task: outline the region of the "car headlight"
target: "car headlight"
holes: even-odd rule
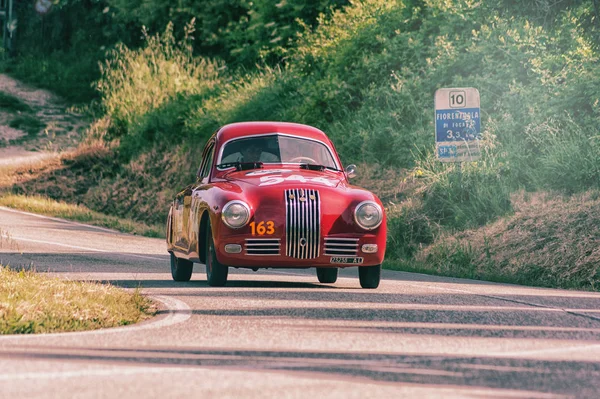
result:
[[[240,228],[247,224],[250,218],[250,208],[244,201],[235,200],[227,203],[223,208],[221,216],[224,223],[229,227],[235,229]]]
[[[383,217],[383,212],[381,207],[376,203],[372,201],[363,201],[356,206],[354,216],[355,222],[362,228],[366,230],[372,230],[378,227],[382,223]]]

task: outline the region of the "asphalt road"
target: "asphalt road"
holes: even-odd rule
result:
[[[360,290],[356,269],[345,269],[335,285],[318,284],[314,270],[230,271],[230,281],[224,289],[207,286],[203,266],[196,266],[191,283],[172,282],[164,242],[22,213],[0,208],[0,263],[58,273],[66,278],[103,280],[127,287],[144,286],[144,292],[155,297],[164,307],[156,319],[133,326],[94,332],[0,337],[0,398],[134,397],[275,398],[389,398],[404,397],[529,398],[600,398],[600,293],[542,289],[386,271],[378,290]]]

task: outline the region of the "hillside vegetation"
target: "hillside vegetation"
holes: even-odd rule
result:
[[[222,124],[247,120],[284,120],[311,124],[329,133],[345,163],[361,163],[365,185],[379,192],[389,209],[389,265],[444,272],[431,261],[443,257],[476,271],[487,245],[449,244],[448,235],[478,229],[515,212],[515,204],[528,203],[522,193],[545,192],[544,196],[566,198],[600,188],[600,75],[597,20],[593,1],[563,1],[387,0],[323,1],[307,10],[297,1],[247,3],[233,0],[218,0],[176,9],[162,2],[146,1],[147,8],[118,0],[88,1],[92,5],[87,18],[110,18],[130,35],[110,33],[103,37],[106,55],[84,56],[74,69],[92,60],[103,59],[96,84],[102,116],[88,135],[87,145],[109,147],[101,178],[77,197],[94,210],[153,223],[164,221],[173,193],[193,180],[203,142]],[[460,166],[440,164],[434,157],[433,94],[441,87],[477,87],[480,92],[484,135],[482,160]],[[544,261],[540,264],[529,258],[518,267],[534,265],[528,283],[595,288],[599,281],[598,266],[587,266],[585,277],[573,279],[548,278],[547,264],[560,261],[574,267],[550,247],[542,246]],[[77,56],[75,43],[72,51],[62,48],[49,55],[64,62]],[[486,269],[518,263],[489,255]],[[511,273],[472,273],[468,276],[509,279]],[[597,208],[597,200],[576,202],[590,211]],[[586,225],[585,234],[597,238],[597,225]],[[507,232],[519,225],[500,221]],[[142,39],[131,36],[143,24]],[[22,68],[24,78],[40,78]],[[582,251],[595,250],[593,239]],[[82,2],[60,2],[66,8]],[[22,56],[14,66],[35,55]],[[86,32],[81,25],[72,31]],[[518,209],[535,209],[520,204]],[[35,191],[35,181],[28,190]]]

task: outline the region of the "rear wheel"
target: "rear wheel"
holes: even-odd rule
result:
[[[206,234],[206,265],[207,281],[210,286],[224,286],[226,283],[228,275],[228,267],[219,263],[216,256],[216,251],[212,234],[210,223],[208,223]]]
[[[365,266],[359,267],[359,278],[361,287],[367,289],[372,289],[377,288],[380,282],[381,272],[381,265],[376,265],[374,266]]]
[[[317,276],[320,283],[335,283],[337,279],[338,275],[338,268],[318,268],[316,269],[317,273]]]
[[[172,277],[174,281],[185,282],[189,281],[191,278],[193,267],[193,262],[184,259],[178,258],[171,252],[170,257],[171,269]]]

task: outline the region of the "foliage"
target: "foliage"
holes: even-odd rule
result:
[[[16,117],[10,121],[9,126],[13,128],[21,130],[26,132],[28,137],[35,137],[40,131],[46,127],[46,125],[36,117],[29,115],[22,115]]]
[[[109,8],[104,18],[122,22],[123,44],[116,45],[102,67],[98,86],[109,127],[105,139],[118,149],[122,166],[85,195],[95,208],[154,222],[164,218],[170,194],[194,175],[201,146],[219,125],[245,120],[289,120],[318,126],[332,138],[344,162],[376,163],[383,168],[409,169],[419,186],[403,204],[390,207],[390,256],[410,259],[446,232],[483,226],[515,210],[509,196],[517,190],[557,190],[568,195],[600,186],[600,150],[597,130],[600,120],[600,89],[599,38],[591,2],[539,0],[535,2],[455,0],[390,0],[318,1],[302,8],[299,1],[285,0],[281,2],[217,0],[209,2],[182,1],[180,9],[159,1],[133,2],[106,0]],[[477,87],[481,94],[484,157],[479,161],[461,166],[440,164],[434,157],[433,95],[441,87]],[[474,247],[439,248],[441,256],[466,266],[476,254]],[[158,189],[151,200],[143,195],[149,184]],[[198,15],[195,32],[188,23],[191,15]],[[143,24],[149,27],[139,40],[138,31]],[[449,264],[444,270],[460,270]],[[167,26],[161,35],[146,33],[160,31]]]
[[[219,63],[206,59],[193,57],[190,41],[193,30],[193,24],[189,23],[186,29],[187,34],[181,42],[176,42],[170,23],[163,34],[151,36],[144,30],[146,45],[137,51],[119,44],[101,68],[102,76],[97,85],[97,89],[101,93],[105,112],[112,120],[112,125],[109,131],[108,140],[125,136],[123,145],[137,148],[140,143],[153,143],[163,140],[171,140],[173,144],[182,137],[176,133],[181,129],[167,129],[185,117],[185,111],[188,103],[195,104],[187,98],[193,96],[197,101],[215,92],[222,80],[219,74]]]
[[[33,111],[29,105],[18,98],[9,94],[4,92],[0,92],[0,107],[4,110],[14,111],[19,112],[31,112]]]
[[[593,190],[586,193],[566,198],[551,192],[528,195],[516,195],[514,201],[517,212],[508,218],[494,222],[481,229],[469,230],[454,236],[440,235],[432,245],[419,253],[411,263],[404,262],[400,265],[403,269],[444,275],[509,282],[528,285],[597,290],[600,286],[600,253],[597,249],[597,242],[600,237],[599,222],[600,208],[599,191]]]

